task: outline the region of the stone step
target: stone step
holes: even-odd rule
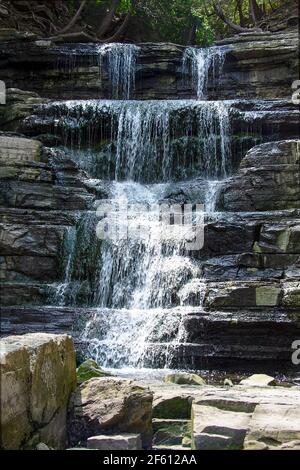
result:
[[[244,441],[249,425],[251,415],[246,413],[225,411],[209,406],[205,406],[193,404],[192,407],[192,448],[196,450],[223,450],[230,449],[234,450],[242,449]]]
[[[178,445],[169,445],[171,446],[165,445],[155,445],[154,447],[153,445],[153,450],[168,450],[172,451],[173,450],[179,450],[184,451],[191,450],[187,447],[186,447]]]
[[[123,433],[125,434],[107,435],[100,435],[89,437],[87,440],[87,449],[104,450],[141,450],[142,448],[141,436],[139,434]]]

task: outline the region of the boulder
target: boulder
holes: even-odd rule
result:
[[[191,411],[192,397],[188,394],[181,393],[177,390],[172,393],[157,393],[155,396],[153,406],[153,417],[160,419],[190,419]]]
[[[52,448],[64,448],[66,443],[66,417],[69,398],[76,385],[75,353],[72,339],[66,335],[57,335],[41,333],[34,333],[21,336],[10,336],[1,340],[1,424],[2,430],[0,448],[7,449],[35,448],[40,441]]]
[[[164,381],[167,383],[173,383],[182,385],[186,384],[187,385],[205,385],[205,380],[200,376],[196,374],[188,373],[176,373],[172,374],[169,374],[165,376]]]
[[[210,406],[205,406],[194,404],[192,406],[192,449],[209,450],[242,449],[250,418],[250,414],[240,412],[226,411]]]
[[[93,436],[87,439],[87,448],[97,450],[141,450],[142,448],[141,436],[138,434],[131,434],[127,434],[113,435],[105,435]]]
[[[69,441],[72,447],[80,442],[85,443],[89,437],[102,434],[103,432],[118,433],[140,433],[143,447],[147,447],[151,446],[152,433],[152,405],[153,395],[149,389],[140,386],[131,380],[109,377],[97,377],[82,383],[76,390],[72,396],[70,403],[69,423],[68,425]]]
[[[275,385],[275,378],[265,374],[255,374],[243,380],[239,383],[242,385],[248,386],[263,387],[270,385]]]
[[[277,404],[265,404],[263,403],[256,406],[250,423],[250,427],[245,440],[245,448],[249,447],[249,442],[257,441],[272,445],[272,447],[279,448],[284,444],[286,448],[293,448],[293,446],[299,445],[300,435],[300,410],[299,406],[292,406],[288,404],[279,403]],[[298,444],[296,443],[291,444],[291,441],[298,441]]]
[[[89,359],[80,364],[80,365],[77,369],[76,373],[77,375],[77,382],[79,385],[84,382],[94,377],[100,377],[111,376],[111,374],[101,369],[95,361],[91,359]]]

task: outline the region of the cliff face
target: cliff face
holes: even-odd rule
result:
[[[0,65],[2,72],[2,77],[8,88],[12,87],[37,92],[42,96],[54,99],[100,99],[109,97],[110,85],[108,71],[105,65],[99,75],[99,51],[95,45],[83,44],[55,45],[48,41],[13,41],[0,43]],[[212,85],[213,81],[210,76],[208,90],[210,99],[228,99],[249,98],[258,99],[289,98],[291,94],[291,84],[298,76],[298,31],[294,29],[286,32],[247,34],[240,35],[218,42],[226,51],[226,59],[217,92]],[[182,60],[184,47],[172,44],[149,44],[139,44],[140,51],[137,57],[137,72],[134,99],[189,99],[195,96],[195,91],[182,78]]]
[[[212,212],[206,220],[204,246],[200,253],[191,255],[206,282],[206,289],[201,308],[196,309],[199,292],[191,292],[187,305],[192,307],[184,320],[185,340],[173,353],[172,366],[236,368],[240,370],[293,369],[290,359],[291,344],[300,333],[300,202],[299,109],[290,102],[292,81],[297,79],[298,38],[295,30],[260,34],[242,35],[220,42],[226,51],[223,72],[216,86],[208,75],[208,99],[236,100],[228,105],[231,130],[230,148],[233,170],[229,178],[224,179],[216,200],[217,215]],[[62,103],[46,109],[39,107],[50,99],[101,99],[110,97],[111,85],[106,64],[99,74],[99,58],[93,45],[57,45],[42,41],[18,40],[6,36],[0,44],[0,62],[2,77],[8,88],[7,105],[0,108],[0,121],[2,126],[0,159],[1,173],[0,198],[1,203],[0,272],[3,287],[2,333],[7,334],[29,331],[68,331],[77,324],[79,315],[92,316],[94,304],[89,299],[91,285],[89,267],[94,265],[85,251],[78,251],[82,287],[74,305],[57,306],[51,299],[53,289],[63,279],[62,252],[66,233],[78,223],[78,215],[92,209],[96,199],[111,197],[111,183],[101,162],[97,184],[88,168],[82,169],[62,147],[69,135],[76,140],[78,119],[83,126],[81,147],[90,148],[83,121],[92,122],[96,133],[102,128],[101,144],[105,150],[112,118],[107,109],[90,115],[88,111],[66,108]],[[136,83],[133,98],[142,100],[163,99],[174,100],[195,98],[195,88],[183,79],[183,47],[171,44],[141,44],[136,65]],[[207,181],[198,176],[197,169],[189,177],[175,176],[166,196],[169,201],[193,202],[207,192]],[[193,120],[197,105],[193,102],[180,110],[180,118],[172,136],[179,149],[173,154],[182,172],[183,139],[180,132],[187,114]],[[161,339],[156,345],[158,365],[162,365],[159,352],[165,348]],[[193,127],[188,137],[199,137],[199,128]],[[193,152],[193,140],[188,142],[187,155]],[[110,171],[115,172],[116,162],[112,158]],[[170,110],[170,123],[175,120]],[[175,175],[177,167],[171,162]],[[176,298],[172,309],[179,304]]]

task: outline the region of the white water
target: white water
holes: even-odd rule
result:
[[[55,116],[55,127],[63,126],[66,146],[71,141],[83,146],[82,128],[89,137],[90,146],[98,143],[95,129],[103,117],[111,119],[109,145],[116,150],[108,157],[115,162],[115,180],[112,184],[111,211],[117,221],[113,237],[102,241],[101,252],[97,251],[98,242],[90,217],[82,220],[85,228],[81,237],[69,234],[65,256],[65,277],[57,292],[57,300],[61,306],[66,301],[68,289],[71,285],[71,298],[76,300],[82,285],[80,275],[73,279],[74,266],[87,263],[79,258],[89,250],[95,255],[88,268],[93,268],[91,305],[96,308],[86,323],[80,338],[87,345],[89,354],[105,367],[171,367],[181,344],[186,341],[185,318],[196,308],[202,308],[206,292],[206,284],[201,273],[201,262],[194,259],[186,249],[186,243],[193,235],[175,222],[172,226],[158,216],[158,208],[176,171],[181,171],[184,180],[184,170],[190,166],[193,176],[207,179],[204,204],[206,213],[210,215],[215,211],[221,181],[230,171],[230,102],[202,101],[206,97],[208,77],[211,70],[216,81],[224,62],[223,53],[218,49],[203,50],[187,48],[183,60],[183,70],[191,72],[191,78],[197,90],[198,101],[79,101],[53,104],[60,110],[65,108],[68,114]],[[105,59],[108,64],[113,98],[128,100],[134,87],[135,67],[138,50],[135,46],[107,45],[98,48],[100,75]],[[90,148],[86,155],[81,153],[81,163],[88,159],[87,170],[93,165]],[[101,179],[103,174],[92,175]],[[157,184],[144,184],[149,181]]]
[[[209,74],[211,73],[212,86],[217,86],[220,77],[222,73],[226,52],[224,48],[218,47],[209,47],[204,49],[192,47],[189,47],[184,50],[182,70],[184,75],[189,77],[196,92],[199,100],[207,99],[207,91],[209,79]]]
[[[105,59],[107,61],[108,67],[109,78],[112,88],[112,99],[118,99],[129,100],[134,90],[135,84],[136,62],[140,48],[132,44],[113,43],[109,44],[104,44],[97,47],[100,76],[101,76]]]
[[[101,81],[108,76],[110,87],[109,93],[111,99],[117,99],[128,100],[132,96],[135,86],[136,64],[140,49],[139,47],[133,44],[118,43],[98,44],[86,43],[88,44],[78,44],[75,49],[71,44],[59,48],[60,55],[57,63],[57,67],[72,78],[75,71],[79,69],[83,66],[98,67],[99,71],[99,80]]]
[[[75,149],[84,145],[86,140],[89,147],[100,144],[104,139],[106,143],[106,153],[102,155],[108,165],[112,163],[115,168],[114,180],[131,180],[143,182],[169,181],[175,177],[182,179],[189,177],[202,176],[206,178],[224,178],[231,170],[230,123],[231,101],[161,100],[163,101],[124,101],[92,100],[90,101],[77,101],[55,102],[43,107],[44,112],[53,114],[53,124],[61,133],[65,144]],[[81,164],[86,161],[86,169],[93,172],[91,153],[87,151],[80,159]],[[110,124],[110,132],[102,131],[102,127]],[[93,173],[93,177],[103,177],[103,172],[98,175]]]

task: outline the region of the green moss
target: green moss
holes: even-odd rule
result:
[[[101,377],[110,376],[111,374],[102,370],[94,360],[90,359],[89,359],[85,361],[77,368],[76,372],[77,374],[77,383],[80,384],[94,377]]]
[[[190,419],[191,413],[191,401],[190,397],[183,397],[177,396],[179,397],[174,397],[164,400],[158,404],[153,408],[153,417],[163,419]]]
[[[289,243],[290,233],[289,229],[282,231],[278,236],[276,242],[276,244],[282,251],[286,252]]]
[[[259,306],[274,306],[278,305],[279,295],[281,291],[281,289],[273,286],[263,286],[261,287],[257,287],[256,290],[256,305]]]

